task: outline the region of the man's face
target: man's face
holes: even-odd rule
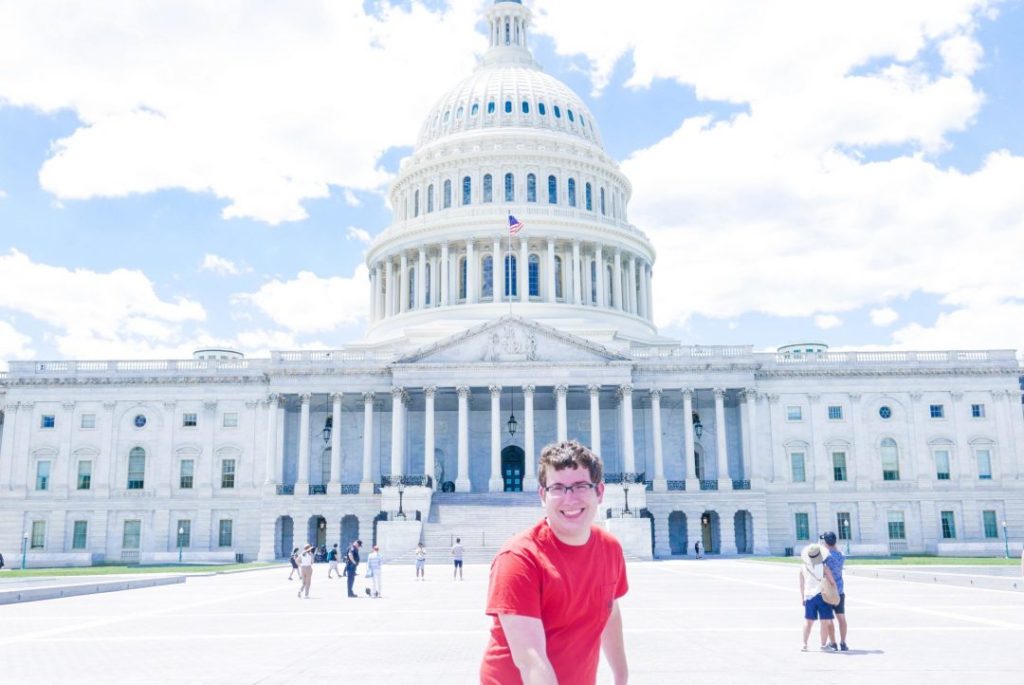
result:
[[[546,474],[547,490],[542,487],[539,492],[551,529],[560,540],[568,544],[579,545],[586,543],[590,534],[590,527],[598,512],[598,505],[603,501],[604,483],[599,483],[592,489],[574,487],[561,493],[557,490],[591,482],[589,471],[584,468],[576,467],[569,469],[555,470],[549,466],[545,466]],[[561,487],[552,489],[556,485]]]

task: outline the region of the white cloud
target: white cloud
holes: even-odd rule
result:
[[[347,206],[352,207],[360,207],[362,204],[360,200],[356,194],[349,188],[345,188],[343,194],[344,199]]]
[[[368,15],[361,0],[295,0],[285,3],[208,2],[203,0],[155,3],[115,0],[89,2],[88,11],[72,0],[40,0],[29,3],[0,3],[0,64],[18,68],[0,68],[0,102],[47,111],[72,110],[83,125],[55,144],[39,175],[42,186],[62,200],[122,196],[171,188],[212,194],[227,201],[224,218],[249,217],[271,223],[304,219],[303,200],[327,197],[332,186],[377,192],[388,178],[378,164],[381,153],[391,147],[411,144],[431,103],[455,75],[468,74],[487,39],[470,29],[478,20],[479,0],[453,0],[445,11],[430,11],[417,1],[407,8],[381,3]]]
[[[815,326],[823,330],[828,330],[839,327],[841,326],[843,322],[838,316],[827,314],[816,315],[814,320]]]
[[[349,227],[345,237],[349,240],[355,240],[364,244],[369,245],[372,241],[372,236],[367,230],[356,227]]]
[[[214,254],[206,253],[200,266],[200,271],[210,271],[222,275],[239,275],[244,271],[232,261]],[[245,272],[251,271],[251,268],[245,268]]]
[[[872,324],[876,326],[882,327],[890,325],[896,322],[899,318],[898,312],[888,307],[876,309],[871,310],[869,314]]]
[[[31,348],[32,339],[18,331],[13,325],[6,321],[0,321],[0,370],[4,370],[6,366],[6,360],[13,359],[23,359],[35,356],[35,351]]]
[[[980,302],[939,315],[931,327],[915,323],[894,331],[893,338],[895,346],[906,349],[1004,349],[1021,350],[1024,346],[1024,302],[1009,299],[996,301]]]
[[[7,193],[2,189],[0,189],[0,199],[3,199],[7,197]]]
[[[151,281],[139,270],[118,269],[105,274],[81,268],[75,270],[32,262],[28,256],[15,249],[0,257],[0,271],[7,282],[19,286],[0,289],[0,308],[30,316],[54,330],[53,340],[60,355],[78,358],[130,358],[178,355],[192,347],[187,341],[186,326],[205,320],[205,310],[199,303],[183,298],[168,301],[158,296]]]
[[[365,265],[360,264],[351,278],[334,277],[322,278],[310,272],[300,272],[296,278],[288,281],[272,280],[253,293],[239,293],[232,298],[237,303],[252,303],[277,324],[288,330],[291,334],[312,333],[332,330],[342,325],[360,322],[366,318],[369,293],[368,272]]]

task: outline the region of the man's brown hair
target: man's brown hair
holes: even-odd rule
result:
[[[586,468],[589,473],[591,482],[597,484],[603,481],[603,465],[600,457],[589,448],[574,440],[548,444],[543,448],[540,457],[538,467],[538,480],[541,487],[546,487],[546,466],[550,466],[554,471],[558,471],[569,468]]]

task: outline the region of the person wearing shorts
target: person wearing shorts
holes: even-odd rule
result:
[[[416,580],[421,581],[425,580],[424,574],[425,572],[425,566],[426,552],[423,543],[418,543],[415,552],[415,566]]]
[[[821,651],[835,651],[839,648],[835,644],[833,620],[833,607],[824,601],[821,592],[821,585],[825,574],[824,557],[827,552],[820,544],[810,544],[801,552],[802,564],[799,579],[801,602],[804,608],[803,646],[801,651],[807,651],[809,635],[815,621],[819,621],[821,630]]]
[[[456,538],[456,542],[451,549],[451,553],[454,562],[453,579],[457,578],[461,580],[463,579],[462,574],[464,547],[461,543],[461,538]]]
[[[839,604],[834,607],[834,611],[839,627],[839,651],[849,651],[846,641],[847,631],[847,624],[845,612],[845,591],[843,577],[843,569],[846,557],[836,548],[837,536],[833,531],[822,533],[821,537],[827,549],[827,553],[824,563],[826,570],[836,585],[840,600]]]

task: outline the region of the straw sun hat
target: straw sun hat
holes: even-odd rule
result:
[[[824,556],[822,548],[819,544],[813,543],[806,546],[801,553],[801,558],[806,565],[814,565],[823,564]]]

